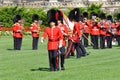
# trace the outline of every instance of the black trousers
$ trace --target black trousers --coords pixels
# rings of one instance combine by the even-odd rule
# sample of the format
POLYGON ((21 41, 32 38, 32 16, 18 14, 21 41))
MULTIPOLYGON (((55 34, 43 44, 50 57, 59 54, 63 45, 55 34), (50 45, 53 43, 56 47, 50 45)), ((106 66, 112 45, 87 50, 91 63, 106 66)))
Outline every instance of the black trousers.
POLYGON ((61 54, 60 55, 61 63, 61 67, 64 67, 65 59, 65 46, 62 46, 60 49, 61 54))
MULTIPOLYGON (((84 46, 87 47, 88 47, 88 41, 84 36, 84 46)), ((88 39, 89 34, 88 33, 84 33, 84 34, 88 39)))
POLYGON ((36 37, 33 37, 32 48, 33 50, 37 50, 38 48, 38 39, 40 38, 36 37))
POLYGON ((22 38, 18 38, 14 37, 14 50, 21 50, 22 40, 22 38))
POLYGON ((72 41, 70 40, 68 40, 68 45, 66 55, 67 58, 70 57, 70 53, 72 55, 74 55, 74 51, 72 50, 74 46, 72 41))
POLYGON ((100 48, 103 49, 105 48, 105 36, 104 35, 100 35, 100 48))
POLYGON ((120 46, 120 35, 117 35, 118 46, 120 46))
POLYGON ((93 41, 92 41, 94 45, 93 48, 94 49, 98 49, 98 35, 92 35, 92 37, 93 41))
POLYGON ((14 46, 14 50, 18 49, 17 48, 17 44, 16 37, 13 37, 14 46))
POLYGON ((57 58, 57 54, 58 50, 48 50, 49 60, 50 71, 55 71, 57 69, 56 62, 57 58))
POLYGON ((76 51, 76 57, 79 58, 82 56, 82 52, 80 48, 80 44, 79 46, 80 43, 75 43, 77 42, 73 43, 74 47, 76 51))
MULTIPOLYGON (((93 35, 90 35, 91 42, 93 43, 94 42, 93 39, 93 35)), ((91 45, 92 45, 92 44, 91 43, 91 45)))
POLYGON ((108 36, 106 37, 107 43, 107 48, 112 48, 112 36, 108 36))

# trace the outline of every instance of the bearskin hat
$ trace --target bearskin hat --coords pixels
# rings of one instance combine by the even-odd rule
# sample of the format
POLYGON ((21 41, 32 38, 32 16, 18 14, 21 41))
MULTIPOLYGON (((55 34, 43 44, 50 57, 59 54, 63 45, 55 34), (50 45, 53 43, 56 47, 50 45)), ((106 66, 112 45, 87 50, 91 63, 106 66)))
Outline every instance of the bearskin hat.
POLYGON ((105 13, 101 13, 99 17, 102 19, 106 19, 106 17, 105 13))
POLYGON ((15 23, 22 19, 21 16, 22 15, 16 15, 13 20, 14 24, 15 23))
POLYGON ((107 20, 112 20, 112 15, 108 15, 107 18, 107 20))
POLYGON ((57 12, 58 14, 58 20, 62 21, 63 23, 63 15, 62 11, 58 10, 57 12))
POLYGON ((86 12, 83 13, 83 18, 88 18, 88 13, 86 12))
POLYGON ((48 11, 47 14, 48 23, 50 24, 50 22, 55 22, 57 26, 58 15, 57 11, 52 9, 48 11))
POLYGON ((39 19, 39 15, 35 14, 33 14, 32 19, 33 23, 36 19, 37 22, 39 19))

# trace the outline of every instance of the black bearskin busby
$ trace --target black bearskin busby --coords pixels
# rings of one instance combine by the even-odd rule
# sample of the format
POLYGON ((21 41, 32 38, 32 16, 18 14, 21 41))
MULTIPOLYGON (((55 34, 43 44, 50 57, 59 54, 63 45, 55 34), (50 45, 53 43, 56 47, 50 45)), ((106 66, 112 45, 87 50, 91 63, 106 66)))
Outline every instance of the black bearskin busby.
POLYGON ((56 26, 57 25, 58 15, 57 11, 52 9, 48 11, 47 14, 47 18, 49 25, 50 23, 51 22, 55 22, 56 26))
POLYGON ((69 18, 72 22, 74 19, 74 21, 79 22, 80 20, 80 12, 79 8, 74 8, 71 12, 70 10, 69 17, 69 18))
POLYGON ((58 15, 58 20, 60 20, 63 24, 63 15, 62 11, 59 10, 57 11, 58 15))
POLYGON ((32 19, 33 23, 36 19, 37 22, 39 19, 39 15, 35 14, 33 14, 32 19))
POLYGON ((102 19, 106 19, 106 17, 105 13, 101 13, 99 17, 102 19))
POLYGON ((22 19, 20 15, 16 15, 13 20, 14 24, 15 23, 22 19))
POLYGON ((113 16, 109 15, 107 16, 107 20, 111 20, 112 22, 112 17, 113 16))
POLYGON ((83 13, 83 18, 88 18, 88 13, 86 12, 83 13))

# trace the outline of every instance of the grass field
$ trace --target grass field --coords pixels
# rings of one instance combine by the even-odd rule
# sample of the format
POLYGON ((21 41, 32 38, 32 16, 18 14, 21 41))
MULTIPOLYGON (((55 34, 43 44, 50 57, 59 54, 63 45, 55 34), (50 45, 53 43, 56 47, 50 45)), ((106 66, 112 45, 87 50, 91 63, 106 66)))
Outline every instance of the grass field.
POLYGON ((120 48, 118 47, 114 47, 113 49, 95 50, 93 50, 90 46, 87 50, 92 53, 89 56, 78 59, 75 58, 77 57, 73 57, 69 59, 66 59, 65 66, 66 70, 64 71, 53 72, 49 72, 48 68, 49 68, 48 60, 48 56, 46 48, 46 41, 44 44, 40 44, 40 41, 39 44, 39 50, 35 51, 31 50, 31 40, 32 42, 31 36, 25 36, 24 40, 23 38, 22 50, 20 51, 16 51, 12 50, 13 48, 13 41, 12 37, 11 37, 5 36, 7 37, 0 37, 0 80, 120 80, 120 48))

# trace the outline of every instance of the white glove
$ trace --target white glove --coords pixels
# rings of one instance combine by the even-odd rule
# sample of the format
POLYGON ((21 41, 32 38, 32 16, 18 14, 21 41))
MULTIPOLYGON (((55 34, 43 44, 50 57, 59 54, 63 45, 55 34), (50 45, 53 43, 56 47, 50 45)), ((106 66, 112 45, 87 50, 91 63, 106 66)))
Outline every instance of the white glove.
POLYGON ((63 47, 61 46, 63 45, 59 45, 59 48, 63 47))
POLYGON ((44 42, 42 37, 41 39, 41 43, 43 43, 44 42))

